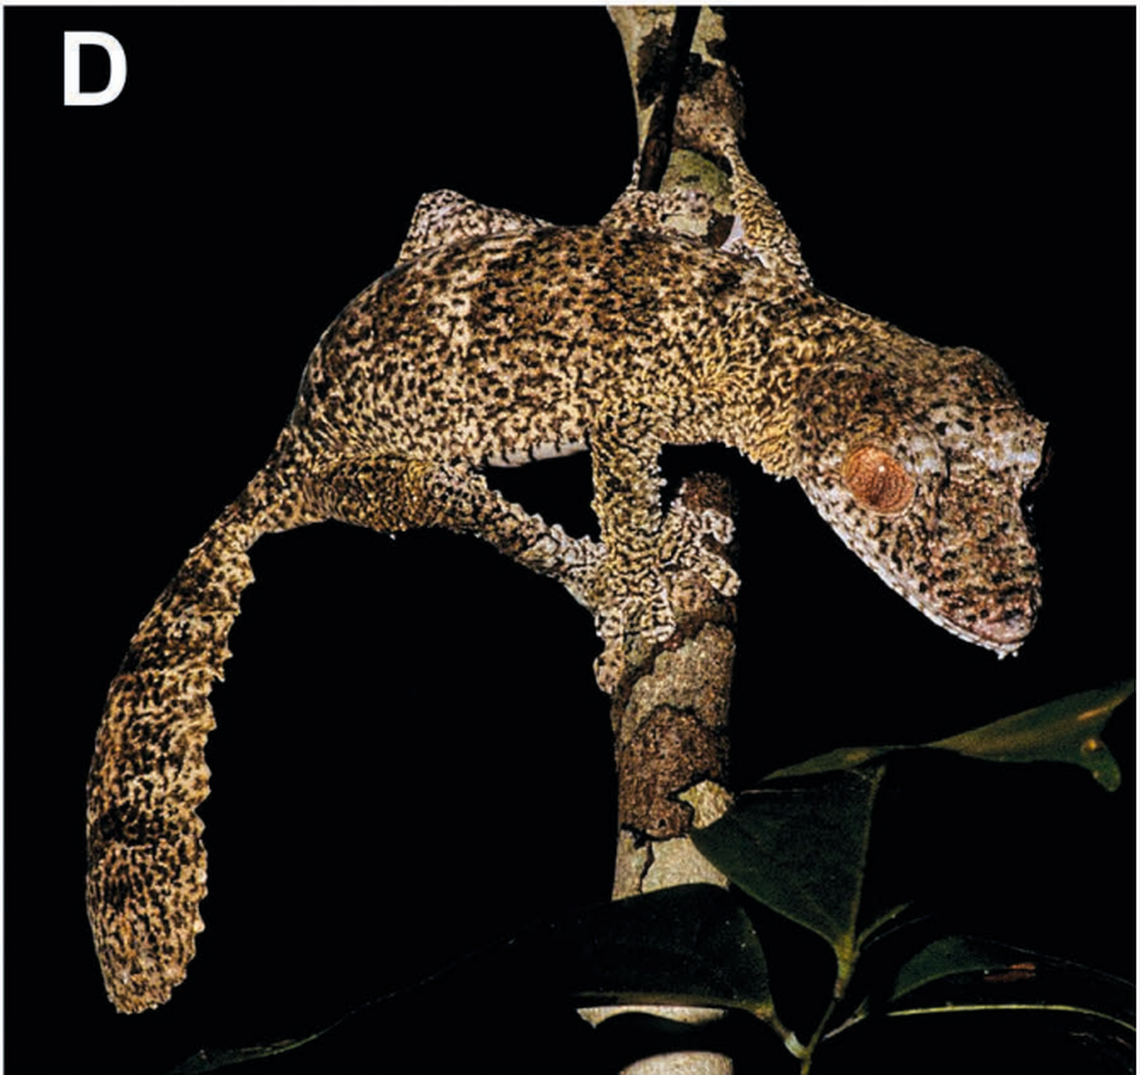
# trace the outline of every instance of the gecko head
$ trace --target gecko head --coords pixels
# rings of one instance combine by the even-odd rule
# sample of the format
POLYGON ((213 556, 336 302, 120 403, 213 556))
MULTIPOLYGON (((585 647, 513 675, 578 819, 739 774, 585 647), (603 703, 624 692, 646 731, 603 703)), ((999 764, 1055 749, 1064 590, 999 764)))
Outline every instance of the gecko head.
POLYGON ((796 429, 796 476, 812 502, 847 545, 891 587, 949 633, 1004 656, 1016 652, 1034 625, 1041 600, 1038 554, 1022 510, 1022 497, 1041 465, 1046 425, 1026 412, 1007 377, 991 359, 971 350, 938 348, 914 339, 884 350, 881 342, 817 368, 805 381, 796 429))

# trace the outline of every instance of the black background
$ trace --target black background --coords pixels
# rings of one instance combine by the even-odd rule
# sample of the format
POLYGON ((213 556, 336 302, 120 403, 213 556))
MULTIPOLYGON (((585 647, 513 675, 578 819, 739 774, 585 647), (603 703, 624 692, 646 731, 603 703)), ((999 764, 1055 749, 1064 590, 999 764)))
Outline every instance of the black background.
MULTIPOLYGON (((519 571, 473 541, 433 532, 389 538, 332 524, 267 539, 252 555, 258 582, 245 595, 209 746, 213 793, 204 806, 211 880, 198 956, 169 1006, 139 1017, 116 1016, 104 997, 83 911, 83 788, 105 689, 135 627, 191 545, 264 460, 287 413, 310 346, 343 305, 391 264, 418 194, 441 187, 564 224, 596 221, 624 186, 636 145, 621 44, 603 9, 6 9, 6 1071, 161 1071, 203 1046, 293 1036, 521 925, 608 896, 614 816, 607 705, 592 683, 590 618, 554 585, 519 571), (129 71, 122 97, 104 108, 62 107, 62 32, 101 29, 123 43, 129 71)), ((746 156, 786 213, 820 288, 929 340, 984 349, 1009 371, 1030 409, 1049 423, 1055 462, 1034 510, 1045 562, 1046 606, 1019 658, 1000 662, 931 626, 848 555, 792 483, 776 484, 726 451, 669 453, 670 473, 709 464, 731 474, 739 490, 740 648, 734 704, 734 774, 741 787, 777 766, 844 744, 930 740, 1059 696, 1125 679, 1134 669, 1134 12, 1130 9, 806 9, 734 10, 730 39, 748 97, 746 156)), ((1127 705, 1109 730, 1126 782, 1110 797, 1079 770, 984 766, 948 770, 944 784, 902 780, 883 869, 955 925, 1127 974, 1133 966, 1133 707, 1127 705)), ((370 1069, 407 1071, 413 1045, 449 1071, 474 1034, 476 1053, 520 1034, 483 1023, 500 990, 533 991, 487 974, 399 1006, 359 1048, 370 1069)), ((513 492, 573 530, 588 526, 589 470, 582 456, 510 474, 513 492)), ((527 1013, 570 1068, 591 1048, 572 1015, 527 1013)))

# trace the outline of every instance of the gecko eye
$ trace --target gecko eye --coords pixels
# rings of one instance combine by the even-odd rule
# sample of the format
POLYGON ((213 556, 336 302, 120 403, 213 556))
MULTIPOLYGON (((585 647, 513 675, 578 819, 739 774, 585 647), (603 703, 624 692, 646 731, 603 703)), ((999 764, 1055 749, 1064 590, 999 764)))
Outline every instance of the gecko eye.
POLYGON ((882 514, 901 512, 909 505, 915 493, 915 481, 897 459, 879 448, 864 446, 853 451, 846 457, 842 470, 843 481, 860 505, 882 514))

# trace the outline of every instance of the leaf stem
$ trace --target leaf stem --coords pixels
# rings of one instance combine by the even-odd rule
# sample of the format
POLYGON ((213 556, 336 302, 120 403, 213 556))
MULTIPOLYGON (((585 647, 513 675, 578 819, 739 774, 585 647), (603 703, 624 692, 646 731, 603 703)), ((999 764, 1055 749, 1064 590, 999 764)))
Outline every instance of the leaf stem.
POLYGON ((805 1049, 801 1065, 801 1075, 809 1075, 812 1059, 818 1043, 823 1039, 824 1033, 838 1005, 843 998, 853 975, 860 953, 860 940, 856 940, 848 957, 837 960, 837 975, 829 1002, 805 1049))

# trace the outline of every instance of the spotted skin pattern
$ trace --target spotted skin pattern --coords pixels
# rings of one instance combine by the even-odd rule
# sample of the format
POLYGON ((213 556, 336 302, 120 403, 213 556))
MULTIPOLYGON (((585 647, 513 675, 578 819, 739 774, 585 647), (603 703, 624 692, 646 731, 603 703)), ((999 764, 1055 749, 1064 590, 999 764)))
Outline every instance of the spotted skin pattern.
POLYGON ((953 634, 1003 655, 1014 652, 1032 627, 1040 599, 1037 558, 1018 503, 1041 460, 1044 425, 1026 413, 1002 370, 976 351, 936 347, 815 291, 779 213, 728 146, 740 212, 723 250, 666 224, 682 204, 629 191, 600 226, 563 228, 476 204, 450 191, 424 197, 396 267, 355 298, 325 332, 309 359, 292 416, 265 466, 211 528, 140 626, 109 692, 88 785, 88 912, 109 998, 121 1012, 138 1012, 166 1002, 193 955, 207 870, 197 808, 209 791, 204 742, 214 723, 207 695, 230 653, 225 644, 243 588, 253 580, 247 551, 262 535, 332 518, 386 532, 433 526, 476 535, 523 564, 560 582, 593 613, 605 646, 597 667, 599 685, 612 691, 621 678, 622 641, 641 634, 664 639, 675 629, 665 584, 670 571, 697 571, 725 594, 740 582, 709 539, 661 510, 658 457, 664 445, 718 443, 736 448, 778 478, 796 478, 844 542, 896 591, 953 634), (494 492, 480 472, 485 465, 513 465, 589 448, 600 541, 570 536, 494 492))

